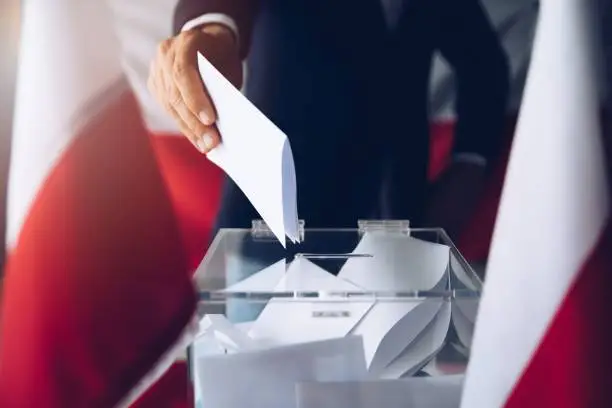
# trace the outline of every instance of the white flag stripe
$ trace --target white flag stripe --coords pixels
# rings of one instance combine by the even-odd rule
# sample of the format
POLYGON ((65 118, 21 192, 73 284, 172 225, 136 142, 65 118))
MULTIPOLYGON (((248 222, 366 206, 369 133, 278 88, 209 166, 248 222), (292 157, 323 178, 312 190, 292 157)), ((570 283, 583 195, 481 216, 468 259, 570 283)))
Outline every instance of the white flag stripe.
POLYGON ((463 398, 462 408, 494 408, 503 406, 541 340, 569 288, 600 235, 608 213, 604 160, 600 134, 598 96, 586 8, 588 2, 581 0, 544 0, 542 5, 530 68, 493 240, 484 292, 479 312, 463 398))
POLYGON ((83 106, 119 80, 123 75, 119 55, 120 49, 113 32, 110 10, 106 1, 60 0, 28 0, 23 3, 23 20, 16 101, 8 192, 7 241, 9 248, 14 245, 29 208, 46 177, 76 132, 83 106))
POLYGON ((195 300, 183 253, 176 219, 145 128, 123 71, 115 18, 107 0, 30 0, 23 3, 23 19, 8 198, 8 246, 13 250, 5 280, 7 305, 1 319, 14 335, 3 337, 0 405, 18 406, 26 401, 37 401, 37 406, 98 405, 121 398, 135 399, 160 377, 182 351, 192 334, 183 321, 193 314, 195 300), (42 376, 44 380, 38 393, 29 393, 29 386, 42 376), (37 301, 23 303, 21 293, 33 293, 37 301), (58 378, 42 374, 58 368, 66 374, 58 378), (150 310, 157 310, 155 321, 142 319, 150 310), (128 396, 124 388, 139 380, 128 396), (113 364, 104 364, 104 357, 113 355, 113 364), (148 286, 142 287, 141 275, 147 277, 148 286), (137 378, 146 369, 152 369, 148 376, 137 378), (149 203, 145 209, 135 205, 140 201, 149 203), (133 304, 128 312, 121 304, 133 304), (107 324, 118 330, 103 330, 107 324), (153 225, 155 232, 145 234, 153 225))
POLYGON ((150 62, 154 58, 158 43, 172 35, 172 16, 177 0, 109 0, 115 19, 115 25, 122 48, 122 57, 125 73, 141 106, 145 122, 153 130, 167 134, 180 133, 174 121, 165 111, 148 90, 147 83, 150 62))

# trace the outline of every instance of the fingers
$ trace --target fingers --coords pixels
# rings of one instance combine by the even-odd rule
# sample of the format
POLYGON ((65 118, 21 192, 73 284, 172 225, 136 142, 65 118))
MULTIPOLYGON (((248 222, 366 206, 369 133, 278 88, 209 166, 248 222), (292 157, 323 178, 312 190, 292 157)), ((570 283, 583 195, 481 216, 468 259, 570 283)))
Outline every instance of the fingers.
POLYGON ((220 137, 215 125, 209 126, 202 125, 196 118, 196 121, 201 130, 195 131, 193 129, 193 125, 189 125, 187 121, 183 117, 188 115, 195 118, 192 113, 188 111, 184 104, 182 111, 178 111, 172 105, 167 108, 170 113, 175 119, 181 131, 200 152, 204 154, 207 153, 219 144, 220 137))
POLYGON ((184 103, 179 102, 173 105, 170 105, 168 109, 178 122, 181 122, 184 129, 183 132, 188 138, 201 153, 207 153, 219 144, 220 138, 215 125, 207 126, 202 123, 187 107, 184 103))
POLYGON ((197 54, 196 37, 192 35, 185 38, 184 52, 178 53, 175 57, 172 66, 167 66, 166 69, 170 69, 173 81, 179 93, 187 108, 205 125, 210 126, 216 121, 216 113, 212 102, 204 87, 196 63, 194 65, 193 56, 197 54))
POLYGON ((201 153, 207 153, 219 144, 220 138, 218 131, 214 125, 207 126, 200 122, 196 116, 186 107, 172 81, 168 79, 168 75, 163 72, 160 73, 155 63, 151 67, 148 84, 150 90, 159 101, 163 103, 165 109, 173 118, 177 124, 180 130, 201 153))
MULTIPOLYGON (((148 84, 150 90, 176 122, 181 131, 201 153, 207 153, 219 144, 220 138, 218 131, 214 123, 216 119, 214 109, 211 102, 206 93, 195 67, 189 65, 184 57, 179 58, 180 63, 174 63, 174 51, 168 40, 160 45, 157 58, 151 65, 148 84), (177 65, 180 71, 176 73, 177 65)), ((184 50, 180 54, 187 54, 184 50)))

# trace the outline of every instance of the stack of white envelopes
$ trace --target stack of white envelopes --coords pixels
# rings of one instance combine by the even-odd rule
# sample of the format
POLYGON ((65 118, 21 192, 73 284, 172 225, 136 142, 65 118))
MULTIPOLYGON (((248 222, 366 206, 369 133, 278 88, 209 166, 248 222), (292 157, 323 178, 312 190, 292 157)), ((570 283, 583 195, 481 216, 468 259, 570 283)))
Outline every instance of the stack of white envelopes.
POLYGON ((448 246, 401 235, 366 233, 352 253, 367 256, 349 257, 336 277, 306 257, 297 257, 287 265, 284 259, 225 289, 229 292, 318 292, 316 297, 272 297, 254 321, 234 324, 221 315, 205 315, 200 324, 200 332, 194 343, 192 359, 196 398, 203 408, 263 407, 267 408, 384 407, 458 407, 463 375, 436 377, 411 377, 433 359, 446 343, 451 326, 465 349, 469 349, 478 303, 478 298, 450 299, 440 296, 392 296, 396 293, 448 289, 451 254, 448 246), (339 296, 343 293, 355 296, 339 296))

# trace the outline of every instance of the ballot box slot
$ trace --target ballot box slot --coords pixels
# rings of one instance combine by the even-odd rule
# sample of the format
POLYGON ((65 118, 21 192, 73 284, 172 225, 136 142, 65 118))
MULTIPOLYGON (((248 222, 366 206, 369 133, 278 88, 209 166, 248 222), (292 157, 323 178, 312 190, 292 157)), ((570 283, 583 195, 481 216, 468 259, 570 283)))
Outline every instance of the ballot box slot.
POLYGON ((361 235, 368 233, 380 232, 383 233, 393 234, 410 235, 411 230, 410 228, 410 220, 385 220, 358 220, 358 233, 361 235))
POLYGON ((331 259, 329 260, 356 258, 370 258, 374 256, 371 254, 354 253, 338 254, 330 254, 300 253, 295 254, 295 258, 304 258, 312 260, 320 260, 331 259))
MULTIPOLYGON (((252 221, 251 230, 251 235, 255 240, 262 241, 279 241, 269 227, 262 219, 257 219, 252 221)), ((298 220, 298 233, 300 242, 304 240, 305 220, 298 220)))

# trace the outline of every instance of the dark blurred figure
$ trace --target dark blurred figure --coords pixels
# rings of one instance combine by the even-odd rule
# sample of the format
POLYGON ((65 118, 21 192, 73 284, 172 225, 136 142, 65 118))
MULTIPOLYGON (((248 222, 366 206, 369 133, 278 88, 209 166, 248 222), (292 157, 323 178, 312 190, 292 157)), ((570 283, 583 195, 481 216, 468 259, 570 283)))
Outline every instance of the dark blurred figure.
MULTIPOLYGON (((612 183, 612 0, 595 0, 597 7, 595 15, 598 18, 597 25, 600 36, 599 40, 602 47, 603 64, 604 72, 605 93, 604 108, 604 142, 607 150, 608 176, 608 180, 612 183)), ((610 190, 612 193, 612 185, 610 190)))
MULTIPOLYGON (((494 163, 500 146, 509 89, 509 70, 507 60, 494 30, 478 0, 179 0, 175 16, 176 36, 163 42, 151 69, 150 88, 178 122, 186 136, 205 154, 221 140, 214 126, 215 112, 198 77, 196 52, 200 51, 237 87, 243 86, 242 60, 248 56, 248 73, 245 88, 247 97, 289 135, 296 164, 299 213, 309 227, 355 227, 357 219, 376 217, 410 219, 414 224, 442 225, 454 236, 461 228, 473 209, 484 182, 487 168, 494 163), (456 108, 458 116, 453 161, 430 194, 426 177, 429 153, 428 89, 432 58, 435 50, 440 51, 453 68, 458 89, 456 108)), ((249 227, 252 219, 259 218, 246 198, 231 180, 227 180, 217 227, 249 227)))

